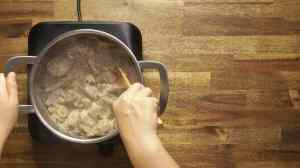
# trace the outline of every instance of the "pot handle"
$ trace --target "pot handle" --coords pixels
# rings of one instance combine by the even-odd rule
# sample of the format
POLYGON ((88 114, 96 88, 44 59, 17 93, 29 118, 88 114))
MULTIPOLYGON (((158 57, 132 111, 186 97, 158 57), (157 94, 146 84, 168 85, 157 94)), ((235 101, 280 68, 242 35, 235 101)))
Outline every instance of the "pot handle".
MULTIPOLYGON (((16 57, 11 57, 6 63, 4 69, 5 76, 10 72, 12 72, 15 65, 22 64, 34 64, 36 59, 36 56, 14 56, 16 57)), ((33 106, 31 105, 19 105, 19 111, 23 113, 33 113, 35 112, 33 106)))
POLYGON ((165 110, 167 105, 169 92, 169 82, 167 70, 165 66, 159 62, 153 61, 139 61, 139 64, 142 69, 154 69, 158 70, 158 71, 160 75, 160 100, 159 102, 160 106, 159 114, 161 115, 165 110))

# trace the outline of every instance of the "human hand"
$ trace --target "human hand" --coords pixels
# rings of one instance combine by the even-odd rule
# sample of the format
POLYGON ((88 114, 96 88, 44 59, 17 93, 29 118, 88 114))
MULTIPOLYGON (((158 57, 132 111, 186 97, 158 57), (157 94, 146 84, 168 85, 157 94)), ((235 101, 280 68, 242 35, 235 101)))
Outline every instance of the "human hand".
POLYGON ((151 96, 152 92, 150 88, 145 88, 142 84, 137 83, 130 86, 128 90, 126 91, 114 102, 113 107, 115 115, 117 120, 120 133, 122 139, 130 159, 134 167, 139 168, 179 168, 178 164, 175 161, 168 153, 160 141, 157 135, 158 115, 157 117, 158 104, 158 100, 151 96))
POLYGON ((130 138, 137 140, 144 143, 150 143, 154 142, 153 139, 157 139, 157 124, 158 118, 157 114, 158 100, 150 95, 152 95, 152 90, 143 86, 142 84, 136 83, 127 88, 129 89, 123 93, 113 104, 113 108, 117 121, 120 132, 122 138, 126 140, 131 140, 130 138))
POLYGON ((6 78, 5 78, 4 74, 0 74, 0 138, 1 142, 4 142, 7 137, 12 129, 15 122, 16 122, 18 114, 18 109, 17 111, 18 105, 18 96, 16 80, 14 72, 10 72, 6 78))

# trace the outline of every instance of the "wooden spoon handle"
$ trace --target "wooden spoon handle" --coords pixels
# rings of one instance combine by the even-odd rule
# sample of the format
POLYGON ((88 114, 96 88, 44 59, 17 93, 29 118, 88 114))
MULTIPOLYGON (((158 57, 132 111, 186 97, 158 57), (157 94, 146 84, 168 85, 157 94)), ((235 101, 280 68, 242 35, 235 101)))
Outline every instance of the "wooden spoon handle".
POLYGON ((131 84, 124 71, 120 68, 118 68, 119 71, 127 87, 128 88, 131 84))

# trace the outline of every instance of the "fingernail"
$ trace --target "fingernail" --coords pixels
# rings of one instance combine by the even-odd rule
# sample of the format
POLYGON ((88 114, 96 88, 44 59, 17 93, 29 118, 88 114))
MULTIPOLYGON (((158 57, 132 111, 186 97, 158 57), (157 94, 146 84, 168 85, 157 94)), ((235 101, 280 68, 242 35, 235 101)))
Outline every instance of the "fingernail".
POLYGON ((16 82, 16 76, 15 72, 10 72, 9 74, 14 82, 15 80, 16 82))
POLYGON ((16 80, 16 73, 15 72, 11 72, 10 74, 13 79, 16 80))

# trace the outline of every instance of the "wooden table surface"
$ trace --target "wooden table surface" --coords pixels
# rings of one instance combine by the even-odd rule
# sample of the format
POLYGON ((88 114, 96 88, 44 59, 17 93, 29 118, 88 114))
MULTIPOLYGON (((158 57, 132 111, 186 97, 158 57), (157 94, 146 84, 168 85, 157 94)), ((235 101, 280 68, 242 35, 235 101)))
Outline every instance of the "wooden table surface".
MULTIPOLYGON (((300 167, 300 63, 300 1, 296 0, 83 0, 82 9, 84 20, 96 20, 127 21, 136 24, 141 30, 143 35, 144 53, 145 59, 161 61, 168 67, 170 79, 170 99, 166 113, 163 115, 164 125, 159 131, 163 144, 183 168, 197 168, 201 167, 212 168, 296 168, 300 167)), ((29 135, 26 123, 26 115, 21 115, 19 120, 5 147, 0 166, 11 168, 56 168, 91 167, 124 168, 131 167, 130 163, 122 146, 117 146, 114 154, 108 157, 101 156, 94 145, 86 146, 70 144, 43 144, 33 141, 29 135)), ((75 11, 76 7, 75 0, 0 0, 0 70, 10 56, 27 54, 27 36, 31 27, 40 21, 65 20, 76 20, 75 11)), ((24 67, 18 67, 18 77, 21 102, 26 102, 26 73, 24 67)), ((157 92, 159 83, 158 74, 148 71, 145 75, 147 85, 152 87, 157 92)))

